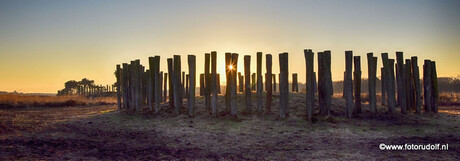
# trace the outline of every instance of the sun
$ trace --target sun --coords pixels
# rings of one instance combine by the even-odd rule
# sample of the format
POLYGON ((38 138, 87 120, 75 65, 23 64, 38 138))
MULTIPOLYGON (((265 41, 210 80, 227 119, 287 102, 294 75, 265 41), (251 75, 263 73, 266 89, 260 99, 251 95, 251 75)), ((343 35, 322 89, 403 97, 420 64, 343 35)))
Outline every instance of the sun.
POLYGON ((233 65, 229 65, 228 69, 229 67, 229 70, 231 70, 233 69, 233 65))

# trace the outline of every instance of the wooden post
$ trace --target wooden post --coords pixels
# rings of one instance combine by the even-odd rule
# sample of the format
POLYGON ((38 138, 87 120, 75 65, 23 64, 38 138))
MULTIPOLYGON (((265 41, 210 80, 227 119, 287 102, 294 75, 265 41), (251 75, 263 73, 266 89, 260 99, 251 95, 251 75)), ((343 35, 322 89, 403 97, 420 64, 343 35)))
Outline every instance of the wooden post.
POLYGON ((189 97, 189 74, 186 74, 186 78, 185 87, 186 85, 185 90, 185 96, 188 101, 189 97))
POLYGON ((406 88, 404 87, 405 83, 404 84, 406 77, 405 79, 404 68, 403 64, 404 64, 403 52, 396 52, 397 61, 398 65, 398 72, 399 76, 398 83, 398 98, 400 105, 402 114, 406 114, 407 106, 406 92, 406 88))
MULTIPOLYGON (((163 102, 163 73, 161 70, 159 73, 160 86, 159 91, 160 99, 160 103, 163 102)), ((159 68, 160 70, 160 67, 159 68)))
POLYGON ((243 92, 244 82, 243 84, 243 79, 241 73, 242 72, 238 72, 238 92, 243 92))
MULTIPOLYGON (((388 58, 388 53, 382 53, 382 60, 384 68, 385 73, 384 71, 385 78, 384 76, 385 84, 385 88, 384 88, 387 95, 388 107, 388 112, 390 113, 394 112, 395 106, 394 89, 394 85, 392 88, 392 81, 391 66, 393 66, 393 64, 390 64, 390 60, 388 58)), ((394 59, 393 62, 394 64, 394 59)))
POLYGON ((389 94, 389 99, 392 105, 392 110, 395 111, 396 102, 396 98, 395 95, 396 94, 395 89, 396 85, 395 76, 395 66, 394 64, 395 60, 393 59, 389 59, 390 71, 390 73, 388 77, 390 79, 389 94))
POLYGON ((321 114, 326 116, 329 117, 330 115, 331 106, 332 88, 331 66, 331 52, 328 50, 318 54, 318 65, 319 77, 318 81, 319 89, 318 87, 319 96, 320 108, 321 114))
POLYGON ((273 92, 275 92, 277 91, 276 88, 277 90, 276 86, 277 88, 276 82, 276 78, 275 74, 272 74, 273 84, 273 92))
POLYGON ((122 88, 123 100, 122 104, 123 106, 123 110, 127 110, 128 109, 129 95, 129 83, 128 85, 129 75, 128 65, 127 63, 123 63, 122 66, 123 66, 122 77, 122 88))
POLYGON ((186 98, 186 92, 185 83, 186 85, 185 73, 186 72, 182 71, 181 87, 181 100, 185 98, 184 97, 186 98))
POLYGON ((386 100, 387 96, 386 81, 385 71, 383 67, 381 69, 381 105, 385 105, 387 101, 386 100))
POLYGON ((289 93, 288 72, 289 74, 288 65, 289 67, 288 60, 288 53, 284 52, 286 53, 280 53, 279 55, 280 75, 280 118, 286 118, 288 114, 289 93))
POLYGON ((174 93, 173 91, 174 97, 174 102, 175 112, 176 114, 180 114, 180 108, 182 108, 182 100, 181 93, 182 89, 181 84, 181 64, 180 55, 174 55, 174 72, 173 87, 174 93))
POLYGON ((345 71, 344 82, 343 97, 345 98, 346 102, 346 115, 349 119, 350 118, 352 117, 353 107, 353 88, 352 73, 353 67, 352 69, 353 63, 353 55, 352 51, 345 51, 345 71))
POLYGON ((306 84, 305 82, 306 88, 306 105, 307 119, 310 123, 312 121, 312 117, 314 104, 314 89, 313 76, 314 76, 313 72, 314 60, 313 62, 314 56, 314 54, 311 49, 305 49, 304 52, 306 67, 306 84))
POLYGON ((238 59, 238 54, 234 53, 232 55, 231 63, 234 69, 230 70, 232 76, 231 77, 231 114, 234 117, 236 117, 237 113, 237 88, 236 90, 237 84, 237 75, 238 59))
POLYGON ((376 113, 376 79, 377 61, 377 57, 375 57, 374 58, 373 53, 367 53, 368 67, 368 86, 369 104, 369 109, 371 113, 376 113))
POLYGON ((414 89, 412 84, 411 83, 413 78, 411 72, 412 65, 411 64, 410 59, 405 59, 404 72, 405 77, 404 84, 406 94, 406 98, 407 102, 406 103, 407 107, 406 108, 409 113, 415 109, 414 107, 413 109, 415 100, 413 96, 414 92, 413 91, 414 89))
POLYGON ((354 113, 358 113, 358 114, 362 113, 361 104, 361 69, 360 60, 360 56, 354 56, 354 83, 355 90, 354 88, 355 94, 354 92, 355 98, 355 109, 354 113))
POLYGON ((141 111, 140 102, 140 77, 140 69, 141 71, 140 64, 140 60, 138 59, 136 60, 135 61, 134 80, 134 84, 135 88, 134 89, 135 103, 135 107, 136 111, 141 111))
POLYGON ((437 74, 436 69, 436 65, 435 61, 431 61, 431 87, 432 91, 431 98, 431 102, 432 112, 437 113, 438 111, 438 106, 437 106, 439 94, 438 87, 437 74))
POLYGON ((221 88, 220 79, 220 75, 221 74, 217 73, 217 88, 218 94, 221 94, 221 88))
POLYGON ((188 102, 187 100, 189 111, 189 116, 194 116, 195 114, 195 96, 196 78, 196 56, 194 55, 188 55, 189 72, 187 84, 191 84, 190 85, 188 89, 188 102))
POLYGON ((293 73, 292 76, 292 92, 298 92, 298 84, 297 77, 297 73, 293 73))
POLYGON ((168 58, 167 61, 168 67, 169 83, 169 103, 171 107, 174 107, 174 80, 175 74, 174 69, 173 60, 172 58, 168 58))
POLYGON ((266 72, 267 70, 266 77, 266 89, 267 93, 266 104, 266 108, 267 112, 271 112, 272 94, 272 84, 271 80, 272 76, 272 55, 270 54, 266 54, 266 72))
POLYGON ((210 64, 211 60, 210 59, 210 55, 209 53, 205 53, 205 72, 205 86, 204 90, 205 100, 205 104, 206 110, 211 110, 211 83, 210 68, 210 64))
POLYGON ((263 88, 262 81, 262 52, 257 52, 257 71, 257 108, 259 113, 263 112, 262 111, 262 92, 263 88))
POLYGON ((230 113, 231 103, 230 98, 231 100, 231 82, 232 78, 230 67, 232 59, 232 54, 227 52, 226 54, 225 52, 225 62, 226 80, 226 84, 225 99, 225 108, 224 113, 226 114, 230 113))
POLYGON ((122 106, 121 98, 122 92, 120 87, 122 82, 122 72, 121 67, 118 63, 118 65, 116 65, 116 77, 117 83, 116 81, 117 89, 117 100, 118 110, 121 110, 122 106))
POLYGON ((217 117, 218 107, 217 108, 218 102, 217 93, 217 73, 216 75, 217 69, 217 53, 214 51, 212 51, 211 54, 211 70, 212 74, 211 83, 212 96, 211 100, 212 114, 213 116, 217 117))
POLYGON ((153 112, 153 107, 154 93, 153 88, 154 84, 152 83, 153 81, 152 82, 151 70, 149 70, 151 69, 147 70, 147 74, 148 80, 147 79, 148 85, 148 89, 147 93, 148 99, 147 97, 148 107, 151 112, 152 110, 153 112))
POLYGON ((154 90, 155 96, 154 94, 155 100, 155 113, 159 113, 161 101, 161 86, 160 69, 160 56, 155 56, 153 60, 154 64, 154 68, 155 80, 155 86, 154 90))
POLYGON ((433 94, 431 86, 432 82, 431 75, 431 69, 432 69, 431 65, 431 61, 426 59, 424 62, 424 66, 423 67, 424 71, 423 76, 424 96, 425 108, 425 112, 431 112, 432 106, 431 101, 432 95, 431 97, 432 92, 433 94))
POLYGON ((168 88, 167 84, 168 84, 167 82, 168 78, 168 74, 166 73, 164 73, 164 76, 163 83, 164 81, 163 86, 163 102, 166 102, 167 96, 167 86, 168 88))
POLYGON ((248 113, 251 113, 252 109, 251 96, 251 85, 250 78, 251 72, 250 74, 250 69, 251 63, 250 65, 251 56, 249 55, 245 55, 244 57, 244 61, 245 83, 245 87, 246 109, 248 113))
POLYGON ((204 80, 205 75, 204 74, 200 74, 200 96, 203 96, 204 94, 204 89, 205 91, 204 87, 205 89, 204 80))

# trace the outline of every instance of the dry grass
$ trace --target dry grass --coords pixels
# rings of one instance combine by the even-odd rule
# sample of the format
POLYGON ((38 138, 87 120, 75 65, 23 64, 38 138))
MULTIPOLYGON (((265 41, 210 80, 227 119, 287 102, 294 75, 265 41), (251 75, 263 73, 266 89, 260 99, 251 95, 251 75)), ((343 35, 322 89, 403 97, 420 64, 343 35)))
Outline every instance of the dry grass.
POLYGON ((0 94, 0 108, 36 107, 51 107, 74 106, 94 105, 103 104, 111 104, 116 103, 116 97, 97 97, 71 96, 56 96, 36 95, 32 95, 10 94, 0 94))

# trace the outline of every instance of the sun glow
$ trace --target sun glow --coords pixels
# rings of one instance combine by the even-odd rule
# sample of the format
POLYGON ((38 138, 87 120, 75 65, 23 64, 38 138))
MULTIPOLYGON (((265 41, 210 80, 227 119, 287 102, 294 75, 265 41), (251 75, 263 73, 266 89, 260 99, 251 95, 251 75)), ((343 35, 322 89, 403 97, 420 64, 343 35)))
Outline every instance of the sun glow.
POLYGON ((229 65, 228 69, 229 67, 229 70, 233 70, 233 65, 229 65))

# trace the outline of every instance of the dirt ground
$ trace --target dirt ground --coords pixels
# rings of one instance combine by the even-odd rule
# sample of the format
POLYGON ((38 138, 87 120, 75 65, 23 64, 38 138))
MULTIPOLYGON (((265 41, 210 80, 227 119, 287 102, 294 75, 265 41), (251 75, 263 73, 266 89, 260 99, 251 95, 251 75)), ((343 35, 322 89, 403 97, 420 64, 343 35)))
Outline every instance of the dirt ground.
MULTIPOLYGON (((197 114, 194 118, 186 115, 175 115, 167 104, 162 105, 162 112, 156 115, 149 112, 134 112, 118 111, 114 105, 83 107, 46 108, 42 107, 13 109, 0 109, 0 160, 81 160, 228 160, 418 160, 460 160, 460 107, 440 107, 440 113, 406 114, 385 114, 385 107, 379 107, 379 114, 371 115, 366 111, 367 105, 363 104, 364 113, 350 119, 343 117, 344 103, 343 99, 334 99, 332 117, 326 118, 315 116, 315 123, 309 123, 304 119, 305 104, 303 94, 290 93, 289 115, 288 119, 279 119, 277 115, 279 102, 275 97, 271 113, 238 115, 238 119, 227 116, 212 117, 204 109, 203 97, 197 97, 197 114), (445 151, 383 151, 378 148, 381 143, 388 144, 449 144, 449 149, 445 151)), ((224 98, 219 98, 219 110, 224 108, 224 98)), ((238 106, 240 112, 244 108, 241 96, 238 106)), ((187 113, 184 107, 181 112, 187 113)), ((257 109, 254 103, 253 109, 257 109)))

